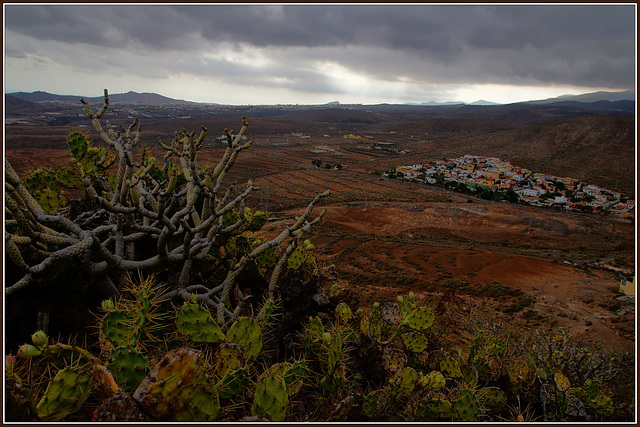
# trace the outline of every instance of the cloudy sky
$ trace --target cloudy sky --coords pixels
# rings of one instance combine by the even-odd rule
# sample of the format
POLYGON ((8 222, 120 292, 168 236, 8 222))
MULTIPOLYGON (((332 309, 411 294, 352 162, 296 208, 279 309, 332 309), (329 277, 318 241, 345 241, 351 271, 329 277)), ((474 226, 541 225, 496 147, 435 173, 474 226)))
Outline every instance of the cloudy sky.
POLYGON ((471 102, 481 99, 504 103, 605 90, 635 89, 636 4, 600 5, 435 5, 424 4, 320 5, 207 4, 203 5, 56 5, 4 4, 4 73, 6 91, 37 91, 84 96, 100 96, 104 87, 114 94, 128 91, 153 92, 179 99, 230 104, 317 104, 335 101, 364 104, 445 101, 471 102))

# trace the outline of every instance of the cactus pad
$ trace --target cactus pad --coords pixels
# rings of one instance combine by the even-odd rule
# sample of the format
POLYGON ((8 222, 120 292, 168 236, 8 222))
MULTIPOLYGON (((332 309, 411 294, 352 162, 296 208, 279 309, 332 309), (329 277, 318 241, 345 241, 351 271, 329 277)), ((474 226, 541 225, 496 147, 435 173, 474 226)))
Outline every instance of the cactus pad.
POLYGON ((438 389, 444 387, 446 383, 446 380, 442 373, 437 371, 433 371, 425 375, 421 378, 418 384, 424 388, 432 390, 438 389))
POLYGON ((449 357, 445 359, 440 362, 440 370, 447 376, 451 378, 458 378, 462 376, 462 374, 458 360, 449 357))
POLYGON ((229 399, 239 394, 245 390, 249 383, 249 379, 248 370, 241 368, 231 371, 229 371, 217 385, 218 392, 220 399, 229 399))
POLYGON ((336 307, 336 313, 337 315, 339 320, 344 323, 348 322, 353 316, 353 313, 350 307, 345 303, 339 303, 336 307))
POLYGON ((287 267, 292 270, 297 270, 303 265, 306 258, 306 250, 302 247, 298 247, 292 252, 287 261, 288 262, 287 267))
POLYGON ((215 374, 222 378, 228 372, 241 368, 244 363, 242 359, 242 350, 236 343, 223 343, 219 345, 213 360, 215 374))
POLYGON ((380 315, 385 322, 392 325, 398 325, 402 320, 402 316, 400 307, 396 304, 391 302, 385 302, 380 309, 380 315))
POLYGON ((478 400, 481 405, 487 410, 494 412, 498 412, 505 408, 507 404, 507 399, 506 395, 500 388, 496 387, 485 387, 487 388, 482 388, 478 394, 478 400))
POLYGON ((388 371, 392 372, 396 372, 403 368, 407 362, 407 357, 405 353, 401 350, 392 348, 387 346, 384 350, 382 356, 383 365, 388 371))
POLYGON ((453 408, 450 402, 441 395, 420 403, 415 409, 413 415, 413 421, 426 421, 447 420, 451 419, 453 412, 453 408))
POLYGON ((409 367, 405 367, 395 373, 389 381, 392 387, 397 390, 399 396, 408 396, 414 391, 419 376, 417 372, 413 368, 409 367))
POLYGON ((405 320, 408 326, 413 329, 418 331, 427 329, 432 326, 435 319, 435 316, 431 309, 424 307, 420 307, 413 310, 411 314, 405 320))
POLYGON ((247 317, 241 317, 234 322, 227 332, 227 341, 235 343, 242 349, 244 357, 248 360, 252 359, 258 355, 262 347, 262 329, 255 319, 247 317))
POLYGON ((134 392, 133 396, 139 403, 144 413, 156 420, 168 417, 185 409, 190 402, 198 392, 196 384, 204 375, 205 368, 203 352, 183 347, 169 352, 163 356, 134 392))
POLYGON ((428 341, 426 337, 422 334, 416 331, 412 331, 401 335, 402 341, 406 349, 414 353, 420 353, 424 351, 428 346, 428 341))
POLYGON ((69 368, 64 368, 58 372, 54 378, 49 382, 43 396, 36 407, 38 417, 46 420, 55 421, 59 421, 80 409, 82 404, 89 396, 91 389, 91 379, 89 375, 82 373, 79 369, 69 368))
POLYGON ((69 146, 71 152, 74 158, 79 161, 84 157, 87 152, 88 148, 88 142, 86 137, 83 133, 79 132, 72 132, 67 138, 67 142, 69 146))
POLYGON ((194 301, 190 302, 184 302, 183 306, 176 312, 176 319, 175 323, 179 332, 188 337, 195 343, 215 343, 225 338, 224 334, 213 318, 209 311, 201 307, 194 301))
POLYGON ((289 398, 287 393, 285 380, 283 376, 265 376, 259 380, 255 390, 252 408, 253 415, 265 416, 271 421, 279 422, 285 420, 287 406, 289 398))
POLYGON ((131 346, 122 346, 114 349, 111 353, 109 367, 116 381, 127 390, 134 390, 143 380, 146 376, 149 368, 149 363, 145 357, 137 350, 131 346))
POLYGON ((455 404, 454 415, 457 421, 469 422, 473 422, 478 420, 480 410, 479 409, 478 401, 475 395, 469 390, 464 389, 459 393, 458 398, 455 404))

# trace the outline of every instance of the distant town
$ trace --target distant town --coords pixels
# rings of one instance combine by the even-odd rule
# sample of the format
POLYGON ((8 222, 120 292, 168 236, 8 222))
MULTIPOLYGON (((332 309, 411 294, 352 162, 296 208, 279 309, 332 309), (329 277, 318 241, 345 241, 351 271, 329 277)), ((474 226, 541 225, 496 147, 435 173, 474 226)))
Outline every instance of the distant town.
POLYGON ((589 213, 606 213, 620 217, 631 216, 635 206, 635 200, 622 193, 567 177, 561 177, 534 172, 494 157, 487 157, 472 155, 465 155, 461 157, 421 164, 401 166, 383 173, 385 177, 401 179, 428 184, 441 186, 448 189, 490 200, 500 201, 589 213))

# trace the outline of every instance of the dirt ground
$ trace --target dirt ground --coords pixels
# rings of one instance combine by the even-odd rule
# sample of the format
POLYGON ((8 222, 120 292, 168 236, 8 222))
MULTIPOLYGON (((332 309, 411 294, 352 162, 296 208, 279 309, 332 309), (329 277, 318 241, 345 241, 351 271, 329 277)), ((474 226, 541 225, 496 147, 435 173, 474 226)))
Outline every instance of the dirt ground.
MULTIPOLYGON (((575 216, 510 205, 487 203, 434 203, 415 204, 356 203, 326 206, 327 212, 323 225, 314 231, 311 240, 315 244, 318 257, 324 265, 334 264, 339 273, 340 285, 348 289, 365 306, 377 301, 392 300, 398 295, 412 291, 435 307, 445 298, 448 310, 467 320, 478 316, 504 320, 531 330, 564 327, 579 340, 615 350, 632 349, 634 342, 635 300, 617 295, 618 277, 614 272, 586 266, 587 257, 593 256, 590 262, 603 261, 611 251, 611 233, 617 235, 621 242, 633 244, 633 226, 582 216, 575 216), (442 285, 453 278, 465 282, 465 288, 451 292, 442 285), (530 304, 518 312, 504 312, 506 308, 524 298, 530 304), (490 290, 504 288, 516 295, 500 295, 490 290)), ((271 224, 276 229, 283 224, 271 224)))

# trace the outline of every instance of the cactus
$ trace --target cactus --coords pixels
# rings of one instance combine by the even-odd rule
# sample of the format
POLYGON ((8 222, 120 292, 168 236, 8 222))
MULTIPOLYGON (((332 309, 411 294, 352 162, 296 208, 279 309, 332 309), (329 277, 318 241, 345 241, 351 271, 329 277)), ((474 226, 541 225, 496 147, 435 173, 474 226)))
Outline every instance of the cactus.
POLYGON ((256 386, 254 395, 253 404, 251 410, 253 415, 263 416, 274 422, 284 421, 285 419, 289 397, 286 388, 285 378, 282 376, 271 376, 267 375, 260 378, 256 386))
POLYGON ((56 174, 55 178, 62 186, 70 188, 80 186, 82 183, 80 175, 77 170, 71 167, 67 166, 59 169, 56 174))
POLYGON ((561 372, 555 372, 554 375, 554 382, 556 386, 557 390, 564 393, 564 392, 568 391, 571 386, 571 383, 569 379, 561 372))
POLYGON ((506 407, 507 403, 507 399, 506 395, 500 388, 496 387, 485 387, 480 390, 477 394, 478 401, 481 406, 486 410, 492 412, 498 412, 502 410, 506 407))
POLYGON ((91 389, 91 377, 81 371, 77 368, 65 368, 57 372, 55 376, 48 384, 43 396, 38 403, 36 407, 38 417, 50 421, 59 421, 79 410, 84 402, 89 396, 91 389))
POLYGON ((119 422, 140 421, 144 421, 144 417, 136 400, 129 395, 124 393, 119 393, 101 402, 94 410, 91 421, 94 422, 119 422))
POLYGON ((87 152, 87 150, 89 147, 89 143, 86 135, 80 132, 75 131, 71 133, 67 138, 67 142, 69 146, 71 152, 74 158, 78 161, 82 160, 87 152))
POLYGON ((382 355, 382 359, 383 365, 385 369, 391 372, 396 372, 402 369, 406 365, 408 360, 406 354, 401 350, 393 348, 387 346, 384 350, 382 355))
POLYGON ((506 346, 507 346, 506 342, 498 337, 492 337, 487 340, 484 348, 487 355, 492 356, 498 356, 503 354, 506 350, 506 346))
POLYGON ((274 248, 271 248, 261 253, 256 259, 256 262, 260 268, 273 268, 276 264, 276 254, 274 248))
POLYGON ((288 259, 287 268, 291 270, 298 270, 303 264, 306 258, 306 252, 304 248, 298 246, 291 254, 288 259))
POLYGON ((527 381, 530 376, 530 370, 528 365, 524 361, 520 360, 516 360, 510 364, 507 369, 507 373, 511 384, 516 388, 520 386, 527 381))
POLYGON ((455 401, 454 416, 457 421, 470 422, 474 422, 478 420, 480 411, 477 398, 471 390, 464 389, 459 393, 456 403, 455 401))
POLYGON ((405 320, 406 323, 410 328, 418 331, 425 330, 432 326, 435 319, 435 316, 431 309, 424 307, 420 307, 413 310, 412 312, 405 320))
POLYGON ((41 190, 37 190, 33 192, 33 196, 37 202, 42 208, 46 214, 59 209, 64 206, 65 202, 64 198, 58 193, 48 189, 43 189, 41 190))
MULTIPOLYGON (((37 286, 62 295, 70 289, 56 282, 62 279, 53 267, 66 260, 77 266, 77 278, 92 286, 78 286, 90 295, 115 296, 122 290, 122 278, 133 271, 179 271, 178 281, 172 281, 172 288, 164 290, 166 299, 189 296, 188 286, 197 286, 199 300, 216 309, 216 320, 220 325, 234 318, 234 291, 243 270, 256 267, 255 260, 265 253, 260 260, 263 266, 274 266, 273 250, 287 241, 297 244, 311 227, 321 220, 324 212, 312 220, 311 211, 329 192, 319 193, 295 223, 272 239, 253 248, 228 269, 216 271, 226 275, 221 282, 195 285, 192 271, 215 247, 220 248, 231 237, 260 230, 266 222, 267 216, 244 205, 255 188, 251 181, 238 196, 223 189, 224 180, 240 153, 251 146, 252 141, 242 142, 248 130, 248 121, 244 117, 240 132, 231 138, 224 154, 215 166, 203 169, 197 163, 198 151, 203 148, 207 132, 203 126, 201 133, 180 131, 170 143, 158 142, 166 154, 155 159, 149 149, 143 147, 141 156, 136 156, 141 138, 141 124, 136 120, 126 129, 104 129, 101 120, 109 106, 108 93, 105 89, 103 106, 96 112, 81 99, 87 115, 105 147, 93 146, 87 135, 76 131, 68 135, 67 142, 72 155, 71 166, 55 172, 40 170, 27 179, 30 185, 45 182, 45 187, 27 189, 9 162, 5 162, 7 223, 18 225, 16 238, 11 237, 11 257, 21 269, 22 276, 5 285, 5 295, 9 296, 26 287, 37 286), (62 185, 77 185, 80 179, 88 201, 110 216, 107 224, 95 224, 99 217, 82 215, 75 219, 42 217, 65 204, 57 189, 62 185), (117 159, 117 173, 110 174, 108 169, 117 159)), ((291 261, 291 267, 299 269, 314 246, 305 240, 291 261)), ((270 294, 277 287, 283 269, 277 263, 269 281, 270 294)))
POLYGON ((397 392, 399 396, 409 396, 414 390, 417 384, 419 376, 417 372, 413 368, 409 367, 405 367, 395 373, 389 381, 393 389, 397 392))
POLYGON ((229 399, 243 392, 249 384, 249 375, 247 370, 243 368, 228 371, 216 386, 220 399, 229 399))
POLYGON ((196 386, 196 392, 185 410, 178 413, 175 418, 176 421, 196 421, 200 422, 207 421, 215 421, 219 416, 221 409, 220 396, 219 391, 212 380, 205 375, 204 379, 201 379, 196 386))
POLYGON ((193 349, 183 347, 167 352, 153 368, 136 389, 133 396, 139 403, 144 413, 148 416, 156 420, 162 419, 180 412, 185 409, 198 392, 197 384, 204 374, 206 368, 203 353, 193 349))
POLYGON ((385 322, 392 325, 398 325, 402 320, 402 315, 400 307, 396 303, 387 302, 382 305, 380 311, 380 315, 385 322))
POLYGON ((364 399, 362 406, 362 411, 364 415, 370 418, 373 418, 377 416, 386 408, 390 401, 392 392, 390 388, 386 387, 380 389, 374 390, 367 394, 367 395, 364 399))
POLYGON ((341 322, 346 323, 353 318, 353 313, 350 307, 345 303, 339 303, 336 307, 335 311, 338 318, 341 322))
MULTIPOLYGON (((101 332, 104 338, 108 340, 115 346, 125 346, 131 344, 133 340, 133 334, 131 330, 128 326, 129 318, 123 310, 112 308, 107 310, 101 321, 101 332)), ((103 304, 103 310, 108 305, 103 304)))
POLYGON ((189 303, 185 301, 180 309, 176 311, 176 318, 175 322, 178 332, 185 336, 189 337, 194 343, 216 343, 225 338, 224 334, 213 318, 209 311, 199 306, 195 294, 189 303))
POLYGON ((247 317, 241 317, 233 323, 227 332, 227 341, 235 343, 240 347, 246 360, 250 360, 256 357, 259 353, 262 347, 262 329, 255 319, 247 317))
POLYGON ((133 347, 129 345, 125 345, 114 349, 111 353, 109 367, 117 382, 123 386, 127 390, 131 391, 135 390, 138 386, 145 378, 149 369, 149 363, 145 356, 133 347))
POLYGON ((451 378, 458 378, 462 376, 461 368, 460 367, 459 361, 453 358, 449 357, 440 362, 440 370, 447 376, 451 378))
POLYGON ((439 389, 445 386, 446 380, 442 373, 438 371, 431 371, 430 373, 421 377, 418 383, 421 387, 431 390, 439 389))
POLYGON ((412 419, 415 421, 427 421, 450 420, 453 414, 453 408, 451 402, 447 400, 442 396, 440 395, 420 403, 414 410, 412 419))
POLYGON ((428 346, 428 341, 426 337, 422 334, 415 331, 411 331, 401 335, 402 341, 406 349, 414 353, 422 353, 428 346))
POLYGON ((213 359, 214 371, 218 377, 222 377, 230 371, 243 367, 244 363, 243 361, 241 348, 236 343, 221 343, 218 347, 213 359))

